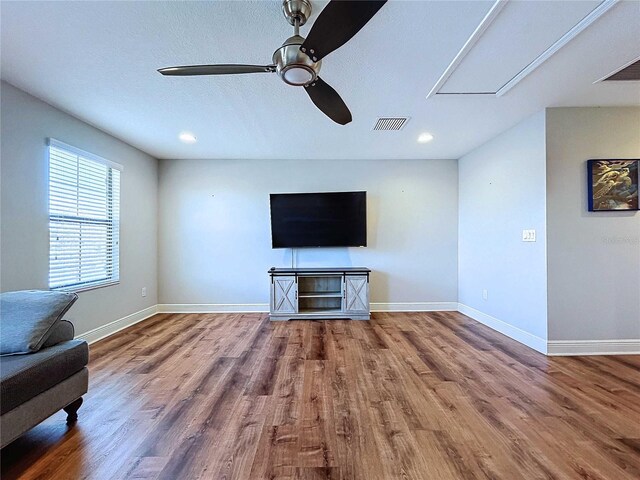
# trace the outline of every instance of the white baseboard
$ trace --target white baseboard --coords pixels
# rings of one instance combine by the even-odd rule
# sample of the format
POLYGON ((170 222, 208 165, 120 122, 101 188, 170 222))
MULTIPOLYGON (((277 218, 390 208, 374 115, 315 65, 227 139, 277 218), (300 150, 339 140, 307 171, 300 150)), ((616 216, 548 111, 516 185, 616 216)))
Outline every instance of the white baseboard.
MULTIPOLYGON (((269 311, 269 304, 158 304, 158 313, 249 313, 254 312, 265 313, 269 311)), ((414 303, 371 303, 371 312, 417 312, 440 311, 457 311, 457 302, 416 302, 414 303)))
POLYGON ((547 354, 547 341, 530 333, 516 327, 505 322, 466 305, 460 303, 458 306, 458 311, 479 322, 541 353, 547 354))
POLYGON ((158 305, 154 305, 149 307, 94 329, 87 332, 76 335, 76 338, 85 340, 90 344, 109 336, 117 332, 142 321, 158 313, 157 309, 158 305))
POLYGON ((457 311, 458 307, 457 302, 414 302, 412 303, 371 303, 370 306, 372 312, 420 312, 443 311, 457 311))
MULTIPOLYGON (((640 354, 640 339, 606 340, 547 341, 473 308, 463 304, 452 302, 416 302, 412 303, 371 303, 371 312, 418 312, 441 311, 458 311, 483 324, 541 353, 552 356, 591 355, 609 355, 640 354)), ((269 309, 269 304, 157 304, 144 309, 84 333, 78 334, 76 338, 84 339, 90 344, 107 337, 119 331, 136 324, 158 313, 266 313, 269 309)))
POLYGON ((269 312, 269 303, 259 304, 158 304, 158 313, 255 313, 265 313, 269 312))
POLYGON ((640 339, 625 339, 621 340, 589 340, 567 341, 549 341, 547 354, 551 356, 599 355, 611 355, 640 354, 640 339))

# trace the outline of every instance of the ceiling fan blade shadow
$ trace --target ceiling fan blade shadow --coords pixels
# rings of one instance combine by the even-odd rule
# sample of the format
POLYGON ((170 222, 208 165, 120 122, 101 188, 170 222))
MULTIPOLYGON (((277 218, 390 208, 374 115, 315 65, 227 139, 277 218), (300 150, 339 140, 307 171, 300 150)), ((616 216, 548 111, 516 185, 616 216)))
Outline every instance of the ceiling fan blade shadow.
POLYGON ((321 111, 335 122, 341 125, 345 125, 352 121, 352 115, 348 108, 337 92, 328 84, 318 76, 314 82, 304 87, 311 100, 321 111))
POLYGON ((275 72, 275 65, 254 65, 232 64, 218 64, 216 65, 202 65, 180 66, 170 67, 159 69, 158 72, 166 76, 190 76, 213 75, 240 74, 255 73, 268 73, 275 72))
POLYGON ((321 11, 300 49, 311 57, 314 61, 318 61, 347 42, 368 23, 386 2, 388 0, 333 0, 321 11))

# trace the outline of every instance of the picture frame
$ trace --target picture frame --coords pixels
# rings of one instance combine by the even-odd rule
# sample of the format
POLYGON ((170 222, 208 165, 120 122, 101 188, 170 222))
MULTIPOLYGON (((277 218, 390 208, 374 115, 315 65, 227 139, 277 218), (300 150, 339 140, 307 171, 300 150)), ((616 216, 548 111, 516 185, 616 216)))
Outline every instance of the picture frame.
POLYGON ((640 209, 638 197, 639 191, 639 179, 640 159, 593 159, 587 161, 588 208, 590 212, 607 211, 636 211, 640 209))

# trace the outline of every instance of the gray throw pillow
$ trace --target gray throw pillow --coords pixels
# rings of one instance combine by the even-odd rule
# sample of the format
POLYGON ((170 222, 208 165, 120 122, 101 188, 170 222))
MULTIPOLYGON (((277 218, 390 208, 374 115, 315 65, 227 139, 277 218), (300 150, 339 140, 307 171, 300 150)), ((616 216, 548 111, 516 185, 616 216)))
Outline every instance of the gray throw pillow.
POLYGON ((38 351, 42 346, 50 332, 77 299, 77 294, 65 292, 45 291, 24 291, 8 292, 0 294, 0 355, 24 354, 38 351))

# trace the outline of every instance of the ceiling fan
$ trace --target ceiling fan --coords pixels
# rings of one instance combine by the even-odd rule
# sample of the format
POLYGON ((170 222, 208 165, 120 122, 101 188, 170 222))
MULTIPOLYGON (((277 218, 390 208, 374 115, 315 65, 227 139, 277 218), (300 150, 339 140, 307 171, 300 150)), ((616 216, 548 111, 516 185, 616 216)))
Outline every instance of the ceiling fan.
POLYGON ((305 24, 313 9, 309 0, 284 0, 282 8, 285 17, 294 28, 294 35, 288 38, 273 54, 272 64, 266 65, 227 64, 180 66, 163 68, 158 70, 161 74, 169 76, 187 76, 262 73, 277 73, 284 82, 293 86, 303 86, 312 101, 321 111, 338 124, 344 125, 352 121, 351 113, 336 91, 319 77, 322 59, 327 55, 346 43, 377 13, 387 0, 331 0, 315 21, 306 39, 299 34, 299 27, 305 24))

